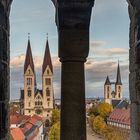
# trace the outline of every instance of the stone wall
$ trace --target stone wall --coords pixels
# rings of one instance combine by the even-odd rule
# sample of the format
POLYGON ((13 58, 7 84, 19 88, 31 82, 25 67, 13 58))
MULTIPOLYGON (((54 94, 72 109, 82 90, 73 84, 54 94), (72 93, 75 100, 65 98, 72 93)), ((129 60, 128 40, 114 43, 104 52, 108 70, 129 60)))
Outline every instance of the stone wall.
POLYGON ((129 6, 130 25, 130 43, 129 60, 130 64, 129 68, 130 70, 129 81, 129 85, 131 104, 131 132, 130 139, 133 140, 139 140, 140 138, 140 1, 138 0, 128 0, 129 6))
POLYGON ((9 88, 10 78, 9 73, 10 75, 9 64, 10 53, 9 48, 10 45, 9 40, 9 29, 10 29, 9 25, 9 21, 10 7, 12 0, 0 0, 0 140, 8 140, 9 128, 9 94, 10 96, 9 88))

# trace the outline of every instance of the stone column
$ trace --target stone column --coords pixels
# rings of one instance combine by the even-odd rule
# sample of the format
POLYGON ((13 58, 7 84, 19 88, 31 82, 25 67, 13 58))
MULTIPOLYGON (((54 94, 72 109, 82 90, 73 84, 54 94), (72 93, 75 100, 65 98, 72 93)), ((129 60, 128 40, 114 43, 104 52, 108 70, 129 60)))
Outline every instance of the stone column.
POLYGON ((1 0, 0 3, 0 140, 9 140, 9 127, 10 129, 9 122, 9 99, 10 91, 9 87, 10 83, 10 79, 9 60, 10 56, 9 41, 9 19, 10 7, 12 0, 1 0))
POLYGON ((129 70, 130 68, 129 83, 129 87, 131 103, 131 129, 130 140, 140 140, 140 1, 138 0, 128 0, 129 6, 130 25, 130 46, 129 59, 130 63, 129 70))
POLYGON ((59 0, 57 1, 53 1, 56 7, 56 23, 58 28, 59 44, 59 54, 60 60, 62 64, 61 91, 61 140, 86 140, 86 126, 85 105, 85 83, 84 66, 84 62, 85 62, 88 55, 89 49, 89 30, 90 20, 92 8, 94 4, 94 0, 59 0))

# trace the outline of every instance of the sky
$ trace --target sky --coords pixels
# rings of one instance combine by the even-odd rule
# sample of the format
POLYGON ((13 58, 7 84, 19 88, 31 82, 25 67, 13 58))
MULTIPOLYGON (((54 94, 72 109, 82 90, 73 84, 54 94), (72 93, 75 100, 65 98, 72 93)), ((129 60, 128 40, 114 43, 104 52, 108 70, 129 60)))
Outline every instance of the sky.
MULTIPOLYGON (((127 5, 128 7, 126 0, 96 0, 92 13, 91 17, 90 30, 90 49, 89 56, 85 65, 86 87, 86 97, 103 97, 104 84, 107 74, 109 77, 111 82, 116 82, 117 64, 119 58, 123 87, 123 97, 128 99, 129 95, 129 84, 128 86, 129 64, 129 19, 127 5)), ((40 90, 42 86, 41 70, 45 47, 47 35, 48 34, 50 50, 54 69, 54 80, 53 78, 54 93, 56 98, 60 97, 61 90, 60 89, 61 65, 59 61, 58 54, 58 41, 57 30, 55 22, 55 9, 51 0, 14 0, 12 4, 10 19, 11 31, 10 42, 11 40, 11 57, 10 61, 11 75, 11 81, 10 86, 11 94, 10 99, 18 99, 20 96, 20 89, 23 89, 24 85, 23 76, 24 75, 23 70, 24 63, 26 50, 27 49, 28 33, 30 33, 30 38, 37 78, 37 85, 40 90)))

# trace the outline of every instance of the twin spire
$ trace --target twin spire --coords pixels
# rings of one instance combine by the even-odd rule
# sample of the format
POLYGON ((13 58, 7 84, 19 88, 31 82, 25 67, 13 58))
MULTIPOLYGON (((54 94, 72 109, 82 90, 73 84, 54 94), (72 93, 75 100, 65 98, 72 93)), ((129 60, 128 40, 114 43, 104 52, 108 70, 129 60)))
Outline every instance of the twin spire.
MULTIPOLYGON (((34 73, 35 73, 34 66, 34 64, 32 54, 31 46, 29 34, 28 35, 28 41, 26 54, 24 66, 24 73, 25 73, 29 65, 30 65, 31 68, 34 73)), ((53 74, 53 68, 51 58, 50 52, 49 48, 48 37, 47 38, 46 45, 44 58, 42 68, 42 72, 44 73, 47 67, 48 65, 50 69, 53 74)))
MULTIPOLYGON (((118 85, 122 85, 121 78, 120 70, 119 61, 118 62, 117 74, 116 83, 114 84, 118 85)), ((105 85, 111 85, 111 83, 108 76, 107 76, 106 80, 105 85)))

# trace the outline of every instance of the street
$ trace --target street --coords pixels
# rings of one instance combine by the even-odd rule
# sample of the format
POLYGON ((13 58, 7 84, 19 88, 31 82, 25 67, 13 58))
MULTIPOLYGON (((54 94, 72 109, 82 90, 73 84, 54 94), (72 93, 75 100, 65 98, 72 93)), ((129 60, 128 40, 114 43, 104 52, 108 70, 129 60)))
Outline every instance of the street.
POLYGON ((91 129, 87 123, 87 140, 106 140, 104 139, 99 135, 95 134, 91 129))

